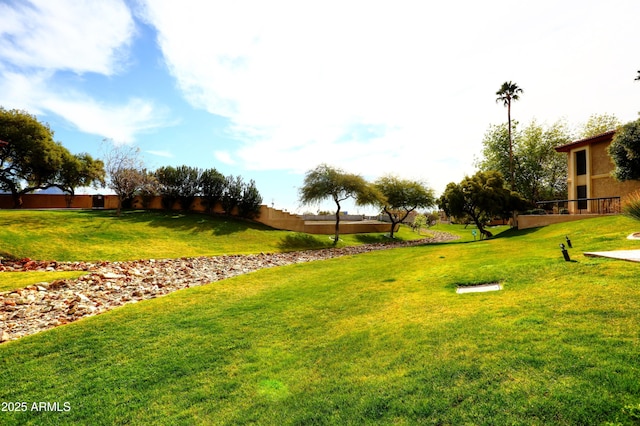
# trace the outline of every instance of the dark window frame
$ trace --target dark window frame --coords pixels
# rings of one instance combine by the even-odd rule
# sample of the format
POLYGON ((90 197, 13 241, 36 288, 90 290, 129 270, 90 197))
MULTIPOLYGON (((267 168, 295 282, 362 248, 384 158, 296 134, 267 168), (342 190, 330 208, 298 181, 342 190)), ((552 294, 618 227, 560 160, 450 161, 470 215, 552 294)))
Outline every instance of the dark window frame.
POLYGON ((587 191, 587 185, 580 185, 576 187, 576 193, 578 201, 578 209, 581 210, 585 210, 588 208, 587 191))
POLYGON ((575 153, 576 171, 576 175, 580 176, 581 175, 586 175, 587 173, 587 161, 586 150, 580 150, 575 153))

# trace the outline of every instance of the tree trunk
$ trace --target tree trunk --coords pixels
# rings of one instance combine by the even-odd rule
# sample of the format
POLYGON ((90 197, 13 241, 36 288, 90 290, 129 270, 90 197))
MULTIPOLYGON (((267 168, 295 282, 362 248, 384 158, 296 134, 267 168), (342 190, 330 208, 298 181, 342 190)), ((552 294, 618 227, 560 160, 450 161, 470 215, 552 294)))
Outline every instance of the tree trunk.
POLYGON ((408 217, 409 213, 416 209, 412 209, 405 211, 405 212, 402 218, 397 219, 399 220, 394 220, 394 214, 389 211, 385 208, 384 207, 384 211, 388 216, 391 222, 390 238, 392 239, 394 238, 395 226, 400 223, 404 222, 404 220, 408 217))
POLYGON ((515 185, 514 169, 513 164, 512 131, 511 121, 510 108, 510 100, 507 106, 508 110, 508 124, 509 146, 509 151, 510 169, 511 191, 514 191, 515 185))
POLYGON ((22 194, 17 192, 12 192, 12 195, 14 206, 13 208, 17 209, 21 207, 23 203, 22 198, 22 194))
POLYGON ((338 245, 339 236, 339 232, 340 212, 340 205, 338 201, 336 201, 337 208, 336 213, 335 233, 334 238, 334 245, 338 245))

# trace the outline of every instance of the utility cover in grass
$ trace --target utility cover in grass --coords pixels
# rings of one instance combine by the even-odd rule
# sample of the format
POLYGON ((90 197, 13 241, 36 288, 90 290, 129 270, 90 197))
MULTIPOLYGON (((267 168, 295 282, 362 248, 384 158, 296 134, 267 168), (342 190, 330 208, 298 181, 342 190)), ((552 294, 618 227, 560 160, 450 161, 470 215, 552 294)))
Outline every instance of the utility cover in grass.
POLYGON ((484 284, 472 285, 458 286, 456 292, 456 293, 460 294, 467 293, 473 293, 482 292, 497 291, 502 289, 502 286, 498 283, 486 283, 484 284))

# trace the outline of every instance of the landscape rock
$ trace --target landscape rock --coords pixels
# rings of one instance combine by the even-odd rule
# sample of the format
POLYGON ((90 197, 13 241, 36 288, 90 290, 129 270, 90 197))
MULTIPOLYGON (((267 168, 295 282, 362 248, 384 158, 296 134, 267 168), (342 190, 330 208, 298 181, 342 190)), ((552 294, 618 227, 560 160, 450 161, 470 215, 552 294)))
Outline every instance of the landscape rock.
POLYGON ((281 253, 169 259, 154 259, 125 262, 101 262, 97 263, 38 261, 27 259, 13 262, 2 260, 3 274, 15 271, 38 270, 71 271, 86 271, 87 274, 73 280, 66 279, 56 280, 50 283, 40 283, 0 294, 0 343, 12 340, 72 322, 84 317, 95 315, 123 305, 161 296, 177 290, 202 285, 266 268, 333 258, 384 249, 419 245, 456 239, 451 234, 431 231, 435 237, 419 240, 399 243, 391 242, 348 247, 281 253))

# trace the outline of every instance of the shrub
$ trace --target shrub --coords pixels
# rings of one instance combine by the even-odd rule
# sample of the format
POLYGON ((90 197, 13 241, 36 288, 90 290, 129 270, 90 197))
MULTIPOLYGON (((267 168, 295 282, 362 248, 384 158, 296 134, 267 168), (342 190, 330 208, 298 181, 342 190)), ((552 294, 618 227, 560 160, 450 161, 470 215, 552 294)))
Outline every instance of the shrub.
POLYGON ((260 212, 260 206, 262 202, 262 198, 252 179, 248 184, 243 184, 242 196, 239 202, 239 215, 246 218, 252 219, 258 216, 260 212))
POLYGON ((526 215, 546 215, 546 211, 543 209, 531 209, 533 210, 528 210, 523 213, 526 215))
POLYGON ((622 206, 623 213, 627 216, 640 221, 640 191, 636 191, 636 192, 629 195, 625 200, 622 206))

